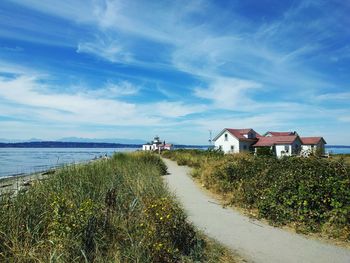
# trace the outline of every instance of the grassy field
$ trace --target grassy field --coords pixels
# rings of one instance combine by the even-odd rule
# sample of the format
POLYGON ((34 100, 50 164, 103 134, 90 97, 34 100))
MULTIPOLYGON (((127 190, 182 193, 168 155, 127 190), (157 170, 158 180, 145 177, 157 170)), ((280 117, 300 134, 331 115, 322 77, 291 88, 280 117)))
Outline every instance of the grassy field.
POLYGON ((109 160, 100 161, 85 165, 71 166, 61 169, 44 181, 38 181, 26 191, 20 191, 15 198, 1 197, 0 202, 0 262, 6 262, 193 262, 235 262, 234 256, 227 250, 197 232, 187 220, 185 214, 164 186, 161 175, 166 173, 166 167, 159 157, 150 154, 134 153, 132 154, 116 154, 109 160))
POLYGON ((267 219, 272 225, 288 225, 300 232, 307 233, 317 233, 325 237, 350 242, 350 167, 343 158, 335 157, 329 159, 317 158, 300 158, 294 157, 278 159, 271 157, 258 157, 248 154, 225 155, 211 151, 187 150, 178 151, 166 152, 162 156, 176 160, 179 164, 194 167, 193 176, 199 179, 201 184, 208 189, 224 197, 229 204, 244 209, 260 218, 267 219))
POLYGON ((348 165, 350 165, 350 154, 338 154, 334 155, 331 155, 331 159, 332 158, 336 160, 338 160, 347 164, 348 165))

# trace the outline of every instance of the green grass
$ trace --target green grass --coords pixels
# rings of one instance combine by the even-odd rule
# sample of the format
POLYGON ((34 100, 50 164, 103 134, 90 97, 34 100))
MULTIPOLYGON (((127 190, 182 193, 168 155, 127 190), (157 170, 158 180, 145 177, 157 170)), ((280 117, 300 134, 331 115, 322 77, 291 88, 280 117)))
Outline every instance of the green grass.
POLYGON ((337 160, 338 160, 347 164, 350 165, 350 154, 335 154, 331 155, 331 158, 337 160))
POLYGON ((69 166, 60 170, 43 182, 38 181, 26 192, 21 192, 14 198, 2 198, 0 206, 0 262, 7 262, 233 262, 233 257, 230 252, 196 232, 194 227, 188 222, 185 214, 164 186, 161 175, 166 173, 166 167, 159 157, 151 154, 134 153, 132 154, 115 154, 111 160, 100 161, 85 165, 69 166), (224 261, 227 257, 231 261, 224 261))
POLYGON ((345 241, 350 241, 350 167, 342 158, 300 158, 294 157, 278 159, 271 157, 257 157, 247 154, 222 155, 211 152, 197 152, 175 151, 166 153, 165 156, 178 161, 182 164, 194 167, 193 176, 199 178, 202 184, 207 188, 226 197, 229 203, 253 212, 257 212, 258 217, 264 218, 274 225, 285 225, 294 226, 297 231, 308 233, 312 232, 345 241))

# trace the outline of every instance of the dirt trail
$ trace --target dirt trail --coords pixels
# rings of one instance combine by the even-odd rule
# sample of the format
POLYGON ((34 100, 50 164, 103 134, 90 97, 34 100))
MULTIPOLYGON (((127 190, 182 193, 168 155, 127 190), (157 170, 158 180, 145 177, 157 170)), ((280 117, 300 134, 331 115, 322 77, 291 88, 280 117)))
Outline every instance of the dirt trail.
POLYGON ((200 229, 204 231, 207 235, 216 239, 249 261, 253 262, 272 263, 287 263, 291 262, 296 263, 350 263, 350 250, 338 247, 315 240, 311 240, 297 234, 292 233, 270 226, 249 218, 231 209, 225 209, 215 200, 208 196, 200 189, 196 185, 189 176, 190 168, 183 166, 178 166, 175 162, 165 159, 164 160, 168 168, 169 173, 165 178, 170 190, 174 192, 185 209, 191 221, 200 229))

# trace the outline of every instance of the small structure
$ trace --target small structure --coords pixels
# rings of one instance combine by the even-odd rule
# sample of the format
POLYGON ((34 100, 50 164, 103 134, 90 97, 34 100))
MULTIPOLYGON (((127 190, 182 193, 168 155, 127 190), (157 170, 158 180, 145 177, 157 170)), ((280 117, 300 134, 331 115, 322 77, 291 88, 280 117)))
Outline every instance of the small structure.
POLYGON ((145 151, 158 151, 167 150, 171 150, 173 149, 173 145, 172 144, 168 144, 164 141, 162 142, 159 137, 160 136, 155 136, 152 142, 144 144, 142 147, 142 150, 145 151))
POLYGON ((299 154, 301 150, 302 142, 299 136, 297 135, 287 135, 283 136, 276 136, 260 137, 259 139, 253 146, 256 150, 260 147, 270 147, 275 156, 279 158, 284 156, 288 156, 295 155, 299 154))
POLYGON ((215 149, 221 149, 225 153, 231 153, 248 152, 253 150, 252 145, 256 143, 259 137, 262 137, 257 132, 250 128, 246 129, 240 129, 224 128, 213 140, 215 143, 215 149))
POLYGON ((311 154, 315 154, 324 155, 325 153, 325 146, 326 142, 323 137, 301 137, 302 145, 302 151, 306 153, 307 155, 311 154))

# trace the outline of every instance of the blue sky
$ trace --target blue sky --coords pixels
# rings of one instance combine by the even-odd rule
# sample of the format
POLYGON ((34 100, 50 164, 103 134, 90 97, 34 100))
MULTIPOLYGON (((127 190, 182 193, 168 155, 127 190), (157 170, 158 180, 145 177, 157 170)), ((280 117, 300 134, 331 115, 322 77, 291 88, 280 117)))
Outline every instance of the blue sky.
POLYGON ((327 0, 282 1, 278 0, 212 1, 172 1, 68 0, 53 1, 29 0, 2 0, 0 4, 0 138, 15 139, 41 138, 48 140, 74 136, 88 138, 135 138, 148 140, 157 134, 171 142, 193 144, 207 144, 209 129, 215 134, 225 127, 238 128, 252 128, 261 133, 270 130, 296 130, 303 136, 324 136, 329 144, 350 144, 350 1, 327 0))

